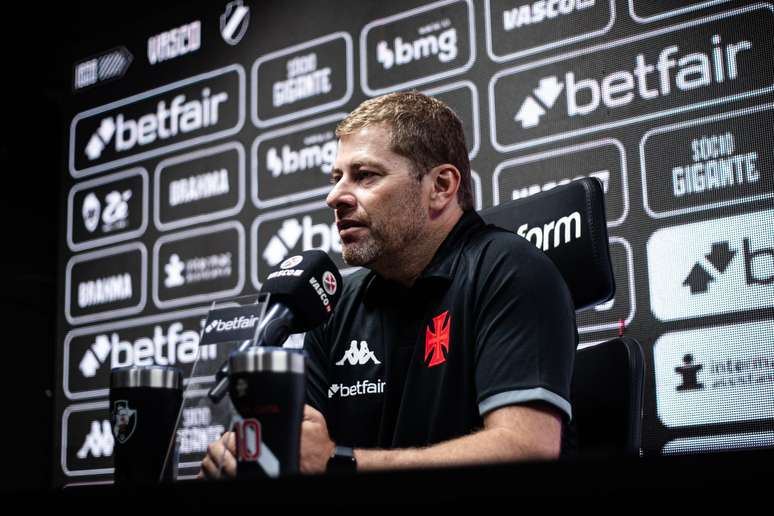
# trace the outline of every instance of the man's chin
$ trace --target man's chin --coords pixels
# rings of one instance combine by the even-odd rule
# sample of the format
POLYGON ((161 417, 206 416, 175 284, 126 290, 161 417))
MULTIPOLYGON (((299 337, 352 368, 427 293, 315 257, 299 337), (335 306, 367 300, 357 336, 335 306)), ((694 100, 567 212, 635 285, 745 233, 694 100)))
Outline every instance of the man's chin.
POLYGON ((375 261, 378 253, 373 249, 367 246, 352 244, 342 244, 342 256, 343 260, 347 265, 355 267, 358 266, 362 266, 366 267, 375 261))

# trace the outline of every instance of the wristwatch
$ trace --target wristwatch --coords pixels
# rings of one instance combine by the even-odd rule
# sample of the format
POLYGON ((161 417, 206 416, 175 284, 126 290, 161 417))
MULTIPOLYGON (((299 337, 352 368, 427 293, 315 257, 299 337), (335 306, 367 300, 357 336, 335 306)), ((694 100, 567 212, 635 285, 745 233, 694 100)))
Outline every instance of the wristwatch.
POLYGON ((357 468, 357 462, 354 455, 354 450, 352 447, 342 446, 335 446, 335 447, 327 463, 326 472, 330 473, 351 472, 355 472, 357 468))

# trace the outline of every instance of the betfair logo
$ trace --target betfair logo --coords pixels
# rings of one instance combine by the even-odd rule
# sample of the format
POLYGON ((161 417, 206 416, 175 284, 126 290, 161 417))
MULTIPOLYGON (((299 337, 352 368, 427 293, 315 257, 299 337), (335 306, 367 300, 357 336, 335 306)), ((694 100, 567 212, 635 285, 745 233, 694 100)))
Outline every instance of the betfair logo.
POLYGON ((318 249, 328 252, 341 253, 341 241, 335 223, 329 225, 325 223, 314 224, 311 216, 303 216, 300 221, 294 218, 284 220, 276 235, 272 236, 262 253, 262 257, 270 267, 274 267, 284 260, 292 250, 296 250, 300 241, 301 246, 298 250, 303 251, 318 249))
POLYGON ((103 118, 99 127, 91 137, 83 151, 91 162, 99 158, 112 141, 116 152, 126 152, 138 146, 142 147, 158 140, 164 140, 218 124, 220 106, 228 100, 229 96, 227 92, 212 93, 210 88, 206 87, 201 90, 200 98, 188 100, 185 95, 181 94, 174 97, 167 108, 166 100, 162 100, 157 103, 155 112, 144 114, 135 120, 127 118, 123 113, 103 118))
POLYGON ((614 110, 628 106, 638 100, 649 101, 679 93, 688 92, 738 80, 741 76, 740 65, 753 48, 752 41, 746 40, 724 43, 720 35, 715 34, 704 45, 705 51, 686 51, 675 45, 664 47, 659 53, 655 62, 649 62, 643 53, 636 54, 632 69, 616 70, 600 78, 584 77, 574 71, 567 71, 563 77, 549 76, 541 78, 536 88, 522 102, 513 119, 525 129, 537 127, 546 113, 557 105, 557 101, 564 92, 567 117, 581 117, 590 115, 601 109, 614 110))
POLYGON ((550 76, 540 80, 539 86, 533 90, 534 97, 529 95, 524 101, 514 118, 515 121, 520 122, 523 128, 527 128, 536 127, 539 123, 542 116, 546 114, 546 108, 549 109, 553 107, 562 91, 564 84, 558 81, 557 76, 550 76), (540 103, 535 99, 540 99, 540 103))

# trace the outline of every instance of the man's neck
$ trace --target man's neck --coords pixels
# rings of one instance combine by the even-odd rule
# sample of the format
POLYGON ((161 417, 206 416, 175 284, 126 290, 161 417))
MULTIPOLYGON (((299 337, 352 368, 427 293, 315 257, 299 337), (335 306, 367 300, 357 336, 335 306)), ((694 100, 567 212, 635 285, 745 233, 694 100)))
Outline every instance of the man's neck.
POLYGON ((385 279, 396 282, 405 287, 411 287, 432 260, 443 242, 463 215, 463 211, 456 206, 456 209, 450 210, 427 224, 426 229, 413 242, 409 242, 402 250, 390 256, 382 256, 378 262, 369 267, 385 279))

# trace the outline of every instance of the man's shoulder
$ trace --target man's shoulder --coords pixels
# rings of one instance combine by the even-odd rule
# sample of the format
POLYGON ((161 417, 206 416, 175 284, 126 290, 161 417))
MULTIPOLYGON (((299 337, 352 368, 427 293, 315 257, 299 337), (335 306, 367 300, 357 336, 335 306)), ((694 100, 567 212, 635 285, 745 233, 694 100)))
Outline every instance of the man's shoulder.
POLYGON ((511 231, 491 224, 488 224, 475 230, 471 235, 463 249, 465 254, 471 256, 493 255, 504 254, 517 257, 522 256, 540 256, 546 258, 544 253, 535 247, 531 242, 511 231))
POLYGON ((511 273, 527 282, 552 280, 563 283, 560 273, 551 259, 531 242, 511 231, 494 225, 489 224, 479 228, 471 235, 463 249, 462 255, 465 268, 472 273, 466 276, 475 277, 497 275, 511 273))

